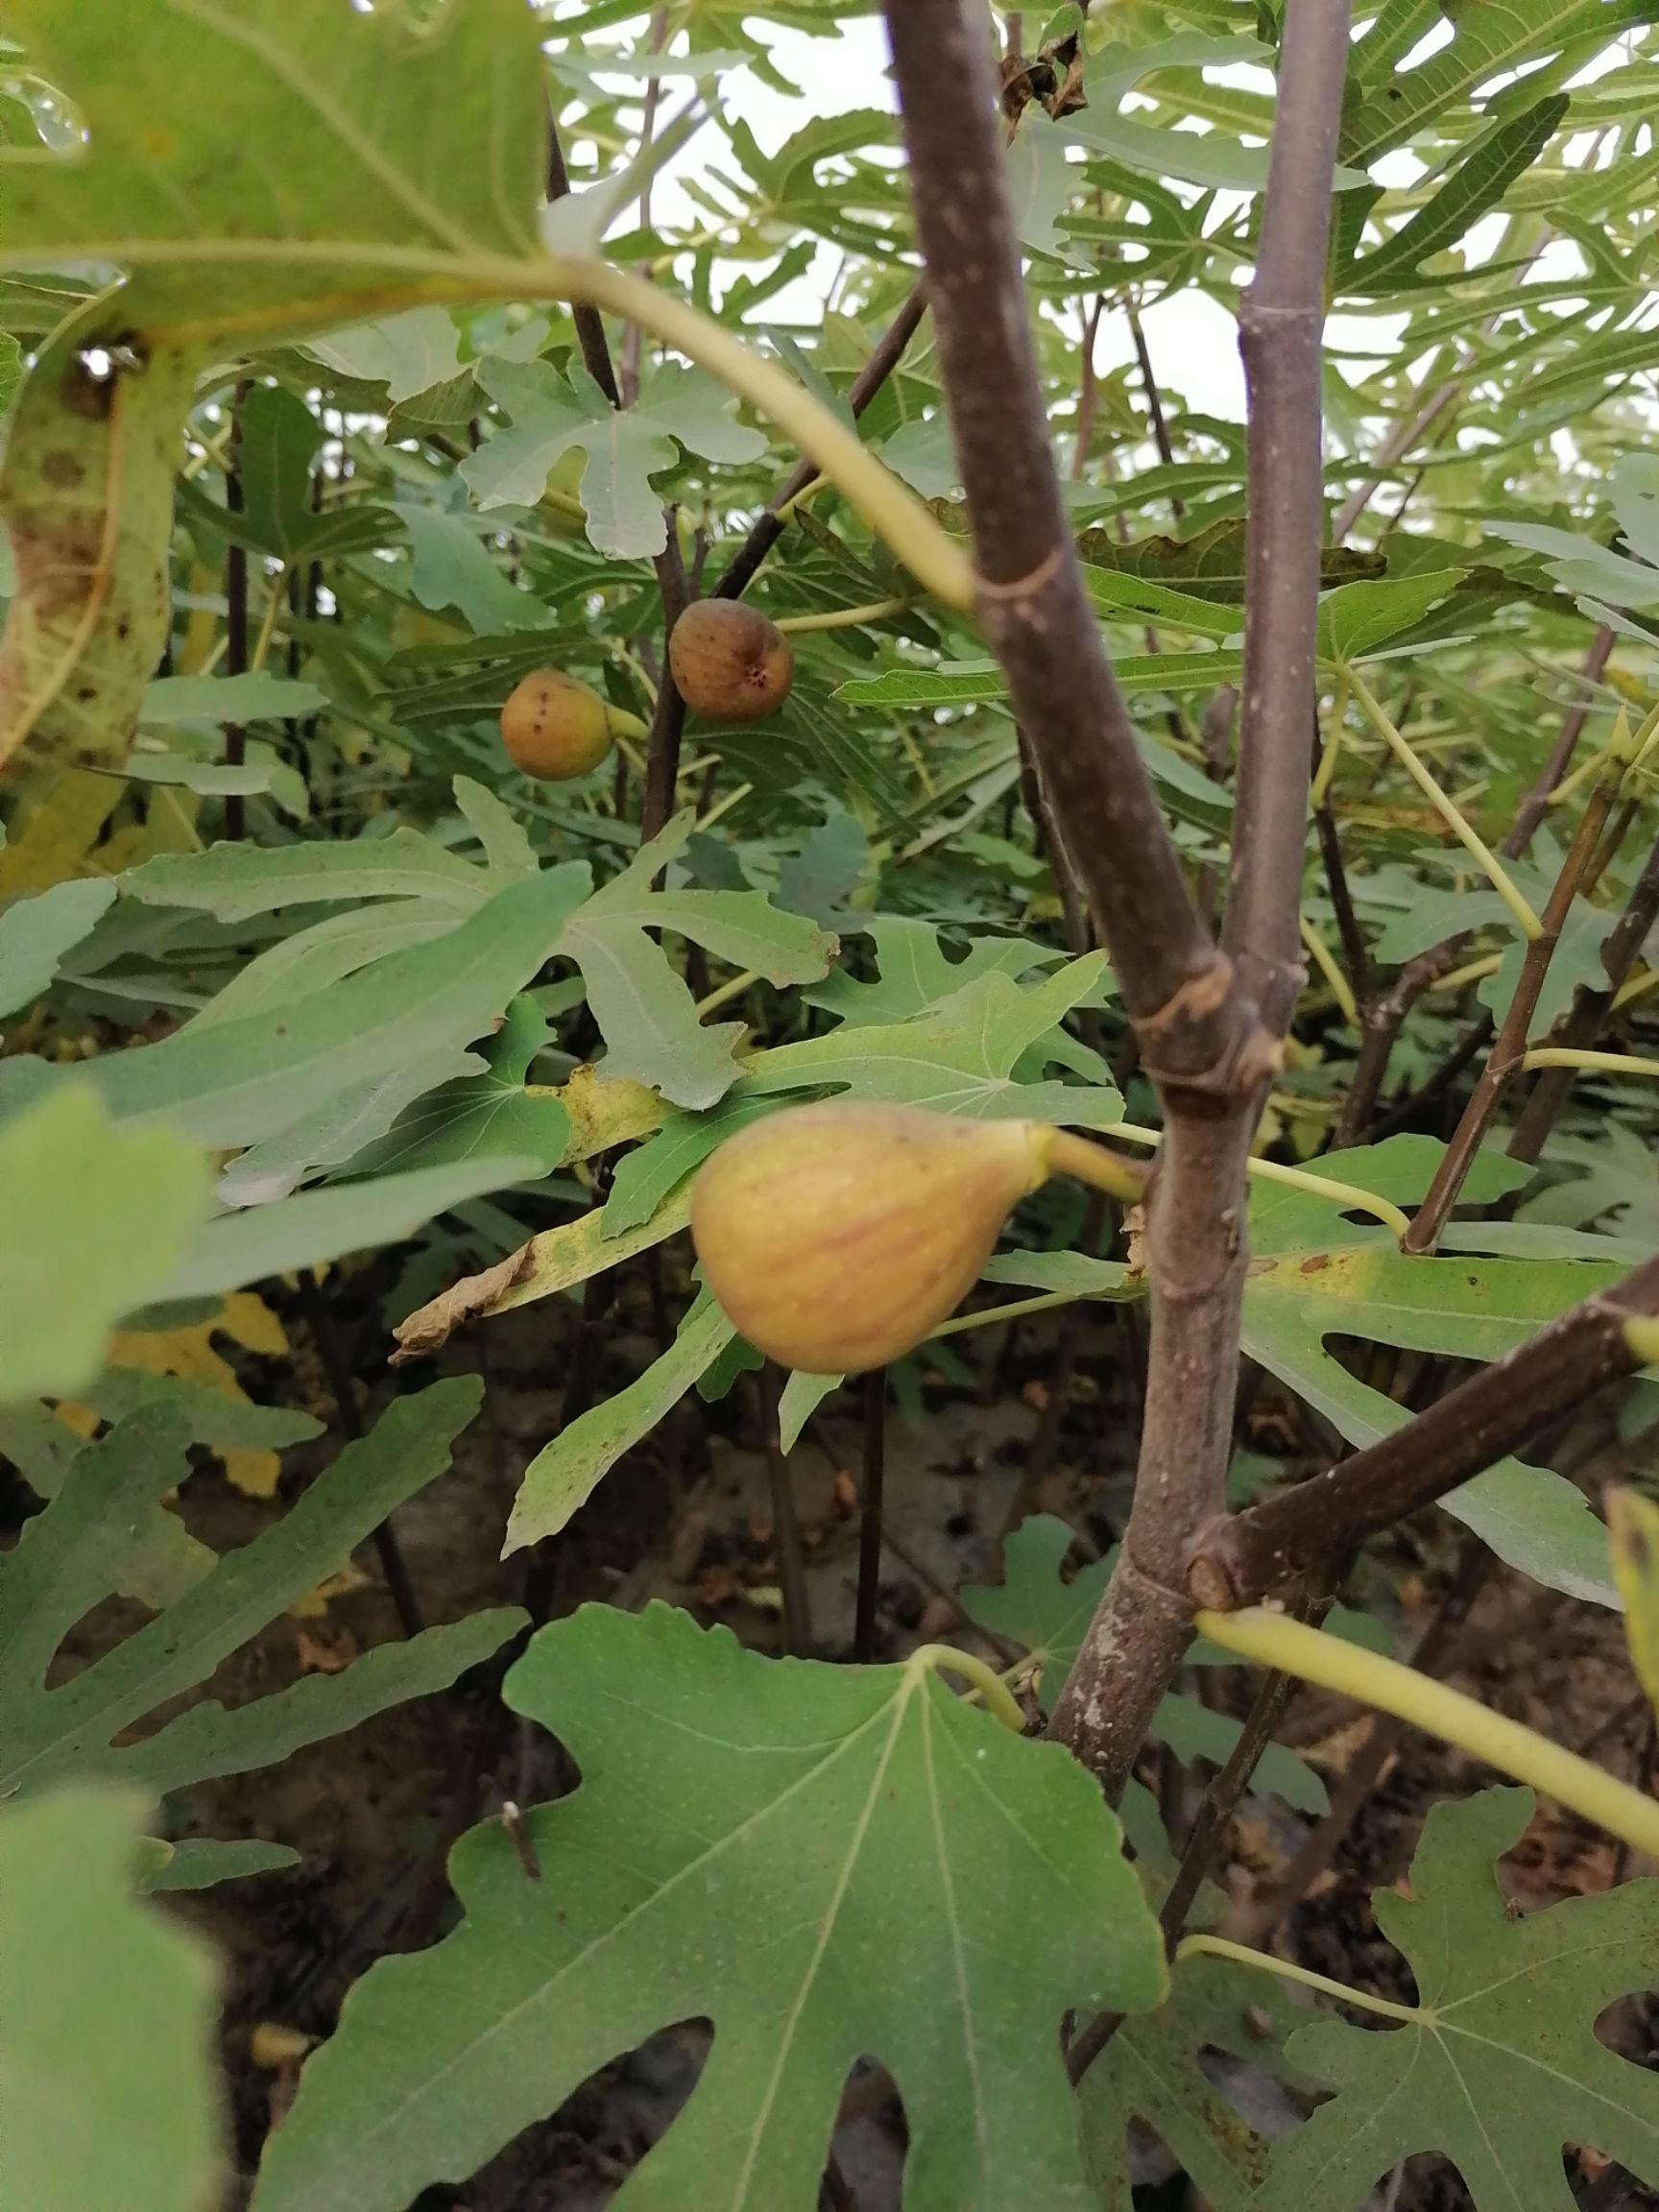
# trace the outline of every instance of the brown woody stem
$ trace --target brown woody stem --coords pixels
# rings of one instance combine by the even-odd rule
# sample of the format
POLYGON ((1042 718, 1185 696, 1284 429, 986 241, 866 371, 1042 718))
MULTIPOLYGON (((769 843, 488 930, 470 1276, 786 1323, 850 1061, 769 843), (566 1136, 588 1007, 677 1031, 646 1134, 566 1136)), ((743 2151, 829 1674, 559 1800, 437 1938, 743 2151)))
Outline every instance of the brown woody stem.
POLYGON ((1320 340, 1333 172, 1348 47, 1347 0, 1292 0, 1286 18, 1270 170, 1255 279, 1240 306, 1240 334, 1249 403, 1249 499, 1247 605, 1233 861, 1223 947, 1237 973, 1231 998, 1250 1012, 1268 1049, 1225 1094, 1196 1100, 1165 1079, 1166 1135, 1146 1211, 1151 1334, 1148 1386, 1134 1503, 1118 1562, 1056 1709, 1051 1731, 1098 1774, 1109 1795, 1119 1793, 1160 1696, 1180 1661, 1190 1624, 1182 1574, 1191 1532, 1220 1510, 1232 1439, 1245 1265, 1245 1168, 1271 1056, 1291 1014, 1301 975, 1298 929, 1315 698, 1314 650, 1321 530, 1320 340))
POLYGON ((1623 761, 1615 757, 1599 781, 1580 821, 1542 914, 1540 934, 1528 941, 1520 975, 1482 1071, 1436 1169, 1431 1188, 1402 1242, 1402 1250, 1414 1255, 1432 1252, 1506 1088, 1520 1070, 1537 1003, 1564 926, 1587 869, 1596 853, 1623 773, 1623 761))
POLYGON ((979 12, 960 0, 893 0, 887 14, 913 181, 913 198, 951 425, 974 535, 980 625, 1006 671, 1016 717, 1024 729, 1153 1070, 1225 1099, 1262 1071, 1259 1031, 1189 898, 1181 866, 1141 758, 1132 723, 1100 643, 1055 475, 1006 186, 991 60, 979 12))
MULTIPOLYGON (((742 595, 785 527, 785 509, 813 480, 817 472, 812 460, 803 458, 750 530, 747 539, 714 586, 714 596, 732 599, 742 595)), ((900 306, 892 322, 850 389, 847 401, 855 420, 862 414, 902 357, 926 310, 926 296, 919 280, 900 306)))
MULTIPOLYGON (((1551 1045, 1572 1050, 1587 1050, 1597 1045, 1618 995, 1659 915, 1659 846, 1656 842, 1630 894, 1622 916, 1601 948, 1600 958, 1607 983, 1592 991, 1581 986, 1568 1014, 1551 1034, 1551 1045)), ((1510 1157, 1528 1164, 1535 1164, 1571 1091, 1577 1071, 1563 1066, 1542 1070, 1517 1121, 1507 1149, 1510 1157)))
MULTIPOLYGON (((1394 1044, 1416 998, 1453 969, 1464 939, 1458 934, 1407 962, 1385 993, 1374 999, 1361 995, 1361 1046, 1349 1094, 1333 1141, 1334 1150, 1362 1142, 1371 1127, 1394 1044)), ((1580 702, 1569 709, 1552 750, 1498 851, 1503 859, 1521 856, 1548 807, 1549 797, 1566 772, 1584 727, 1588 702, 1580 702)), ((1611 633, 1599 629, 1581 673, 1581 682, 1593 683, 1603 673, 1613 641, 1611 633)), ((1334 532, 1338 543, 1344 534, 1343 517, 1338 515, 1334 532)))
POLYGON ((1395 1432, 1324 1473, 1230 1519, 1219 1517, 1197 1534, 1188 1565, 1188 1585, 1197 1602, 1223 1607, 1253 1603, 1284 1581, 1345 1552, 1496 1462, 1614 1380, 1637 1371, 1645 1358, 1626 1332, 1627 1321, 1659 1312, 1659 1263, 1647 1262, 1613 1290, 1580 1304, 1524 1345, 1467 1380, 1395 1432))

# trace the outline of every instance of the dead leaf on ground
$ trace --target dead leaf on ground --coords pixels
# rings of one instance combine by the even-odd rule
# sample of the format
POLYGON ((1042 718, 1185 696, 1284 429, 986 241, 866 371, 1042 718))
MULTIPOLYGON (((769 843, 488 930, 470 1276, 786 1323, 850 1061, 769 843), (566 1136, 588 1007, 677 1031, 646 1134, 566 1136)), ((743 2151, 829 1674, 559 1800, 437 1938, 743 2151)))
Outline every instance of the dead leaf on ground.
POLYGON ((333 1631, 299 1630, 296 1640, 296 1657, 302 1672, 314 1672, 332 1675, 342 1672, 358 1657, 360 1647, 356 1637, 349 1627, 343 1626, 333 1631))
POLYGON ((373 1577, 353 1562, 348 1562, 286 1608, 288 1618, 302 1622, 319 1621, 325 1617, 331 1603, 336 1599, 373 1586, 373 1577))

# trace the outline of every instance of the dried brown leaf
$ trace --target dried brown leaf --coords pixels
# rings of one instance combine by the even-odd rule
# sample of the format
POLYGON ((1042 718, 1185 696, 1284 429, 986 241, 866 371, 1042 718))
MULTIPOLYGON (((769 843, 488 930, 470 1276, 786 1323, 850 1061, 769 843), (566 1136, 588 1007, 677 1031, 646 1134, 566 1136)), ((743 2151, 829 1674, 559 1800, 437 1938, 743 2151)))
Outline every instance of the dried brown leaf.
POLYGON ((389 1364, 398 1366, 437 1353, 460 1326, 493 1310, 498 1300, 522 1280, 534 1263, 534 1244, 529 1241, 491 1268, 462 1279, 397 1324, 393 1332, 397 1348, 390 1357, 389 1364))

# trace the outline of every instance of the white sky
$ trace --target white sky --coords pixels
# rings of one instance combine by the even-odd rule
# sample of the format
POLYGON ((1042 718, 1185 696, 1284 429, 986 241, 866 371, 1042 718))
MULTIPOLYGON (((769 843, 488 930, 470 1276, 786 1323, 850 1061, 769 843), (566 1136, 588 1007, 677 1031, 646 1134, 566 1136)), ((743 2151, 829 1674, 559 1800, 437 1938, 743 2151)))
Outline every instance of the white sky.
MULTIPOLYGON (((872 108, 897 110, 883 26, 873 16, 848 20, 834 39, 769 26, 765 35, 781 75, 803 87, 801 100, 785 100, 745 68, 721 79, 721 98, 728 113, 748 123, 763 152, 771 154, 809 118, 872 108)), ((1200 296, 1186 294, 1148 308, 1142 323, 1160 385, 1179 392, 1197 409, 1230 420, 1244 420, 1244 392, 1233 320, 1219 305, 1200 296)), ((759 308, 758 319, 814 324, 837 262, 833 249, 821 247, 812 270, 759 308)), ((689 225, 704 218, 674 183, 674 171, 695 170, 708 156, 709 138, 696 139, 653 189, 653 212, 660 218, 689 225)), ((1124 317, 1102 318, 1095 361, 1103 374, 1133 360, 1133 348, 1124 317)))
MULTIPOLYGON (((781 75, 803 88, 799 99, 782 98, 746 67, 722 76, 721 100, 727 112, 747 122, 764 152, 772 153, 808 119, 863 108, 897 108, 882 24, 873 15, 848 20, 833 37, 815 37, 785 28, 767 25, 764 33, 781 75)), ((1200 294, 1189 290, 1146 307, 1141 319, 1160 388, 1179 393, 1195 410, 1242 422, 1244 392, 1234 320, 1224 307, 1200 294)), ((725 152, 719 132, 706 126, 653 185, 653 216, 678 228, 698 228, 707 219, 676 181, 725 152)), ((839 259, 833 249, 822 245, 809 271, 757 310, 757 320, 814 326, 839 259)), ((1393 350, 1404 318, 1338 314, 1327 323, 1327 343, 1342 351, 1376 359, 1393 350)), ((1102 319, 1095 360, 1103 374, 1131 362, 1134 353, 1124 316, 1102 319)), ((1560 240, 1548 247, 1530 273, 1532 280, 1569 276, 1582 269, 1575 247, 1560 240)), ((1493 252, 1504 221, 1494 214, 1465 241, 1466 257, 1474 263, 1493 252)), ((1374 167, 1380 181, 1406 182, 1421 172, 1414 156, 1401 152, 1374 167)), ((1442 21, 1406 62, 1419 61, 1452 36, 1451 23, 1442 21)), ((637 50, 649 19, 610 34, 620 47, 637 50)), ((1270 91, 1266 72, 1248 68, 1219 74, 1270 91)), ((685 95, 685 79, 665 81, 663 108, 672 112, 685 95)), ((1619 63, 1616 50, 1574 80, 1582 83, 1619 63)), ((1365 373, 1365 360, 1346 365, 1350 376, 1365 373)))

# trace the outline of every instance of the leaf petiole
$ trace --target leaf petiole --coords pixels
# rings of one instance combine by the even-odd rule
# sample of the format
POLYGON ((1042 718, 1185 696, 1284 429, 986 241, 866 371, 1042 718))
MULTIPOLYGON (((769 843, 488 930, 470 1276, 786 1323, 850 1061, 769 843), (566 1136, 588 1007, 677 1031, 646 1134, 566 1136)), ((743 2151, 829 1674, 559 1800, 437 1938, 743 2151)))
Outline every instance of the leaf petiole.
POLYGON ((1225 1938, 1196 1933, 1184 1937, 1175 1952, 1177 1961, 1192 1956, 1213 1956, 1268 1972, 1358 2008, 1411 2025, 1422 2025, 1430 2016, 1423 2008, 1399 2004, 1350 1986, 1338 1981, 1278 1957, 1225 1938))
POLYGON ((1343 664, 1342 673, 1362 711, 1414 781, 1487 877, 1529 941, 1542 935, 1542 923, 1504 868, 1422 762, 1356 670, 1343 664))
POLYGON ((521 279, 557 298, 584 301, 620 315, 689 356, 781 426, 853 503, 935 598, 961 611, 972 608, 975 588, 974 567, 966 552, 938 525, 919 498, 862 444, 855 431, 825 408, 809 391, 691 305, 637 276, 587 256, 557 256, 525 266, 521 279))
POLYGON ((1007 1685, 985 1662, 954 1647, 937 1643, 919 1646, 904 1664, 910 1672, 954 1672, 966 1678, 984 1698, 988 1710, 1014 1734, 1024 1735, 1025 1719, 1007 1685))
POLYGON ((829 631, 889 618, 907 610, 917 603, 913 596, 897 596, 860 606, 833 609, 815 613, 777 617, 773 627, 785 634, 800 634, 829 631))
POLYGON ((1647 1077, 1659 1076, 1659 1059, 1589 1049, 1546 1046, 1527 1050, 1521 1064, 1525 1072, 1547 1068, 1562 1068, 1647 1077))
POLYGON ((1409 1667, 1262 1606, 1228 1612, 1200 1609, 1194 1618, 1198 1632, 1241 1656, 1389 1713, 1452 1743, 1563 1803, 1639 1850, 1659 1858, 1659 1803, 1537 1733, 1409 1667))
MULTIPOLYGON (((1279 1163, 1252 1158, 1246 1163, 1249 1174, 1308 1191, 1344 1209, 1366 1212, 1391 1229, 1397 1237, 1403 1237, 1409 1225, 1407 1216, 1392 1202, 1372 1191, 1322 1175, 1317 1175, 1279 1163)), ((1107 1126, 1103 1133, 1129 1142, 1159 1144, 1163 1133, 1140 1125, 1122 1122, 1107 1126)))

